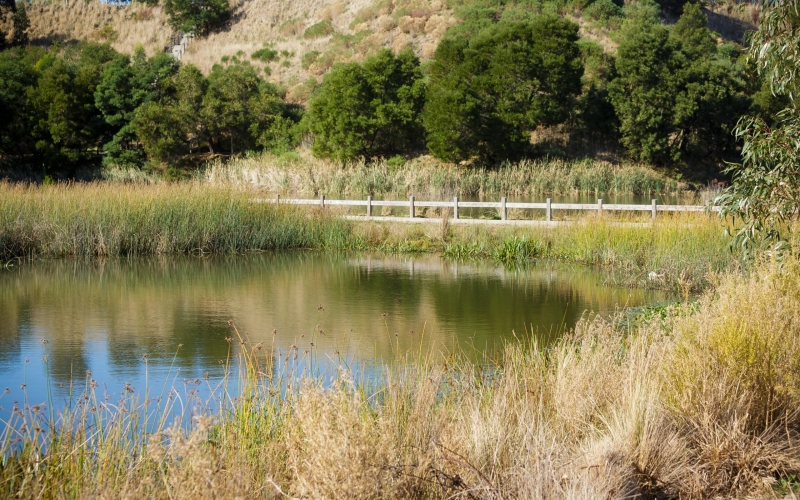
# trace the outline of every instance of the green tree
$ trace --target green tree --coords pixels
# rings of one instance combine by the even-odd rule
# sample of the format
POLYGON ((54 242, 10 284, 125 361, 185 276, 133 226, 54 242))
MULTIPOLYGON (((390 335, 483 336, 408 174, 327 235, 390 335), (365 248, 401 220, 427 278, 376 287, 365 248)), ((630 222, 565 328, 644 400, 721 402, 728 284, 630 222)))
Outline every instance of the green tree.
POLYGON ((135 112, 142 104, 156 100, 163 96, 168 81, 178 70, 179 64, 168 54, 159 54, 150 59, 146 58, 143 48, 138 46, 132 59, 126 56, 118 56, 104 68, 102 79, 95 92, 95 104, 110 129, 111 139, 103 145, 104 154, 103 165, 140 166, 144 164, 146 156, 141 146, 132 122, 135 112))
POLYGON ((771 124, 759 116, 742 116, 735 129, 736 137, 743 141, 741 163, 731 165, 727 171, 732 177, 731 185, 716 201, 722 206, 721 217, 731 216, 737 225, 734 243, 751 253, 767 244, 772 251, 779 251, 786 246, 786 234, 791 228, 787 221, 796 218, 800 199, 800 115, 797 104, 797 92, 800 81, 796 76, 800 67, 800 46, 797 42, 797 34, 800 29, 800 13, 797 0, 776 4, 764 2, 765 7, 770 7, 756 32, 750 38, 750 60, 769 86, 777 101, 784 103, 786 107, 778 113, 776 122, 771 124))
POLYGON ((670 137, 672 130, 672 113, 675 97, 681 87, 676 74, 680 65, 666 28, 648 19, 640 18, 628 21, 623 26, 622 40, 617 51, 616 67, 618 76, 609 86, 609 94, 620 122, 621 141, 630 156, 643 161, 659 163, 674 159, 676 155, 671 146, 670 137))
POLYGON ((420 145, 423 134, 420 117, 424 101, 424 87, 418 58, 409 50, 397 54, 385 49, 361 64, 355 63, 337 65, 325 78, 319 91, 311 100, 307 117, 308 127, 315 137, 313 149, 316 155, 345 160, 360 156, 371 157, 401 153, 420 145))
POLYGON ((202 105, 207 86, 207 81, 195 66, 189 65, 183 67, 165 82, 162 94, 157 100, 148 100, 136 109, 131 125, 148 156, 155 161, 162 163, 178 163, 183 156, 193 153, 198 148, 207 146, 208 136, 205 124, 201 118, 202 105))
POLYGON ((235 64, 224 68, 215 65, 208 79, 208 88, 203 98, 200 113, 208 134, 209 149, 214 152, 240 153, 262 147, 273 150, 281 150, 295 146, 294 128, 299 117, 285 103, 283 93, 275 86, 263 80, 254 68, 248 64, 235 64))
POLYGON ((701 8, 704 2, 701 0, 658 0, 658 3, 662 11, 672 16, 680 16, 686 6, 692 4, 701 8))
POLYGON ((17 7, 13 17, 13 33, 12 44, 15 46, 24 46, 29 43, 28 32, 30 26, 30 22, 27 15, 25 4, 25 2, 21 2, 18 7, 17 7))
POLYGON ((750 101, 744 94, 743 68, 737 63, 737 55, 731 47, 718 48, 706 26, 707 20, 696 4, 689 3, 675 27, 671 31, 646 16, 635 17, 625 22, 616 61, 618 76, 609 86, 609 94, 620 122, 621 141, 630 156, 638 160, 659 164, 682 162, 687 164, 718 165, 736 153, 736 146, 731 132, 739 115, 750 107, 750 101))
POLYGON ((28 96, 32 105, 33 123, 33 134, 36 139, 36 152, 49 171, 65 172, 77 164, 95 159, 98 152, 97 146, 104 136, 106 125, 94 103, 94 92, 102 77, 103 67, 118 54, 107 45, 89 43, 71 47, 58 57, 52 54, 45 55, 35 66, 41 71, 37 86, 29 91, 28 96))
POLYGON ((24 170, 30 167, 30 155, 34 152, 33 111, 29 97, 29 90, 37 86, 39 75, 35 65, 44 57, 44 50, 39 48, 18 48, 0 52, 0 114, 3 118, 0 122, 0 161, 24 170))
POLYGON ((173 29, 198 35, 205 35, 222 26, 230 17, 230 8, 228 0, 164 0, 164 6, 170 25, 173 29))
POLYGON ((485 161, 498 161, 524 153, 529 143, 529 132, 539 126, 549 126, 564 122, 572 110, 575 98, 580 93, 583 67, 578 46, 578 27, 574 23, 552 16, 540 16, 528 23, 500 22, 476 33, 458 31, 440 41, 431 67, 426 106, 423 115, 429 149, 437 157, 451 162, 477 157, 485 161))

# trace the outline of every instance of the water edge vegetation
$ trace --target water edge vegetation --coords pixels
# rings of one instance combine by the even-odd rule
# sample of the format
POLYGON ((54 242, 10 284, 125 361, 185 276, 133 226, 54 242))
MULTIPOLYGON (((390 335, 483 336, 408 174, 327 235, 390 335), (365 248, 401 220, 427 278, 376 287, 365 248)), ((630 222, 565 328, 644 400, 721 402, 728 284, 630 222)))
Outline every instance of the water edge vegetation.
POLYGON ((724 223, 709 214, 663 216, 656 224, 615 224, 647 220, 634 217, 580 217, 575 225, 553 227, 467 227, 450 224, 446 215, 440 224, 357 223, 340 219, 334 210, 305 209, 296 207, 252 202, 252 191, 196 185, 191 183, 150 185, 130 184, 17 185, 0 183, 0 255, 6 260, 22 257, 94 257, 207 253, 236 253, 297 248, 397 252, 440 252, 449 259, 491 258, 508 265, 521 265, 536 259, 552 259, 606 268, 622 284, 676 288, 686 293, 700 291, 708 282, 709 274, 742 265, 741 255, 729 248, 724 223))
MULTIPOLYGON (((498 169, 459 166, 441 162, 429 156, 418 157, 408 160, 401 157, 373 161, 337 162, 315 158, 306 152, 279 155, 268 153, 235 158, 225 162, 218 160, 211 162, 197 173, 197 178, 210 184, 252 187, 270 193, 302 195, 406 197, 410 195, 444 198, 455 196, 533 196, 608 195, 681 196, 691 203, 699 194, 690 185, 644 164, 628 163, 617 165, 595 160, 567 160, 556 158, 546 158, 509 163, 498 169)), ((109 169, 105 175, 110 180, 137 180, 138 170, 109 169)))
POLYGON ((499 357, 474 362, 467 347, 442 354, 410 352, 402 363, 387 366, 372 384, 356 379, 344 362, 336 373, 287 372, 288 356, 278 356, 265 344, 252 345, 233 325, 225 378, 206 400, 191 391, 180 399, 171 393, 159 410, 155 403, 156 389, 126 387, 118 399, 103 393, 88 373, 85 393, 71 407, 16 406, 0 438, 0 488, 5 496, 19 498, 117 497, 134 498, 450 498, 456 494, 474 498, 617 498, 644 497, 689 498, 773 496, 787 494, 799 485, 800 459, 797 378, 800 355, 800 263, 788 255, 781 263, 762 261, 751 275, 727 274, 698 302, 657 309, 623 322, 590 317, 552 346, 525 340, 509 344, 499 357))

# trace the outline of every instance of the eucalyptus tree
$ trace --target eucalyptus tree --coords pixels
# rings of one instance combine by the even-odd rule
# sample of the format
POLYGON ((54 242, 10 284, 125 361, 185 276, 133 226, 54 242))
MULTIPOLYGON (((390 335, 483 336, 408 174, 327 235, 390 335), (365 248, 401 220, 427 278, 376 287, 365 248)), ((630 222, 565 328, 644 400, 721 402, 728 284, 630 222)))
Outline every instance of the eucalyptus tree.
POLYGON ((800 113, 798 106, 800 59, 800 2, 796 0, 765 0, 762 5, 765 11, 758 30, 750 36, 749 59, 769 85, 772 93, 785 99, 785 108, 779 112, 775 123, 768 123, 763 117, 746 115, 740 119, 735 129, 735 136, 742 141, 741 163, 731 164, 727 171, 731 175, 732 183, 716 200, 722 207, 721 216, 732 216, 735 224, 734 244, 743 247, 749 256, 759 249, 779 252, 786 247, 791 226, 788 222, 797 217, 800 200, 800 113))

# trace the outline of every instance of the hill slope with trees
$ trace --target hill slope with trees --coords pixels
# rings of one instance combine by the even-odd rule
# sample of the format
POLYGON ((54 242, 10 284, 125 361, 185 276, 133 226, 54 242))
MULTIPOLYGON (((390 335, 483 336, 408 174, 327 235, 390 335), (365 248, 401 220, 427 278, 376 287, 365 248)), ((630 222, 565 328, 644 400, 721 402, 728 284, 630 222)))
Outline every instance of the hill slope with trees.
POLYGON ((13 119, 0 127, 0 161, 16 169, 66 177, 82 166, 189 170, 211 156, 267 151, 282 154, 304 143, 313 147, 314 154, 338 161, 430 153, 442 161, 497 167, 507 161, 546 155, 595 155, 600 148, 612 150, 617 157, 649 163, 698 179, 719 177, 726 162, 738 159, 739 147, 732 133, 740 116, 747 113, 770 123, 782 105, 747 61, 743 46, 708 28, 710 12, 694 2, 683 3, 677 20, 674 5, 641 0, 618 4, 610 0, 451 0, 445 4, 434 0, 368 0, 320 4, 258 0, 250 2, 152 0, 127 5, 50 3, 10 4, 2 8, 15 19, 5 43, 15 46, 0 53, 0 105, 13 119), (190 32, 195 38, 180 61, 160 49, 164 34, 190 32), (556 130, 568 153, 535 138, 556 130), (30 17, 29 28, 19 18, 20 11, 30 17), (58 31, 66 23, 71 33, 58 31))

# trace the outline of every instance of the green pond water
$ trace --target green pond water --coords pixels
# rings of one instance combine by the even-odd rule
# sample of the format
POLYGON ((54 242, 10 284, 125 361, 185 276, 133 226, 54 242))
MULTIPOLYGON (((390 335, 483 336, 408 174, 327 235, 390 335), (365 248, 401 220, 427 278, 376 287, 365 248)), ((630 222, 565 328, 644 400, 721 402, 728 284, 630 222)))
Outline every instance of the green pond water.
POLYGON ((619 288, 605 284, 604 272, 539 263, 524 269, 507 269, 489 262, 455 263, 432 256, 400 257, 312 252, 287 252, 224 257, 182 257, 97 261, 60 260, 35 262, 0 272, 0 392, 7 386, 10 391, 0 398, 0 407, 8 409, 14 400, 35 404, 45 401, 49 389, 57 400, 92 378, 109 394, 119 393, 127 382, 141 388, 146 375, 151 385, 219 377, 234 333, 229 320, 254 343, 263 342, 276 359, 290 360, 298 366, 373 363, 394 359, 398 353, 463 348, 480 351, 496 349, 505 342, 533 334, 545 340, 552 339, 590 313, 609 315, 621 307, 657 303, 671 299, 662 292, 619 288))

